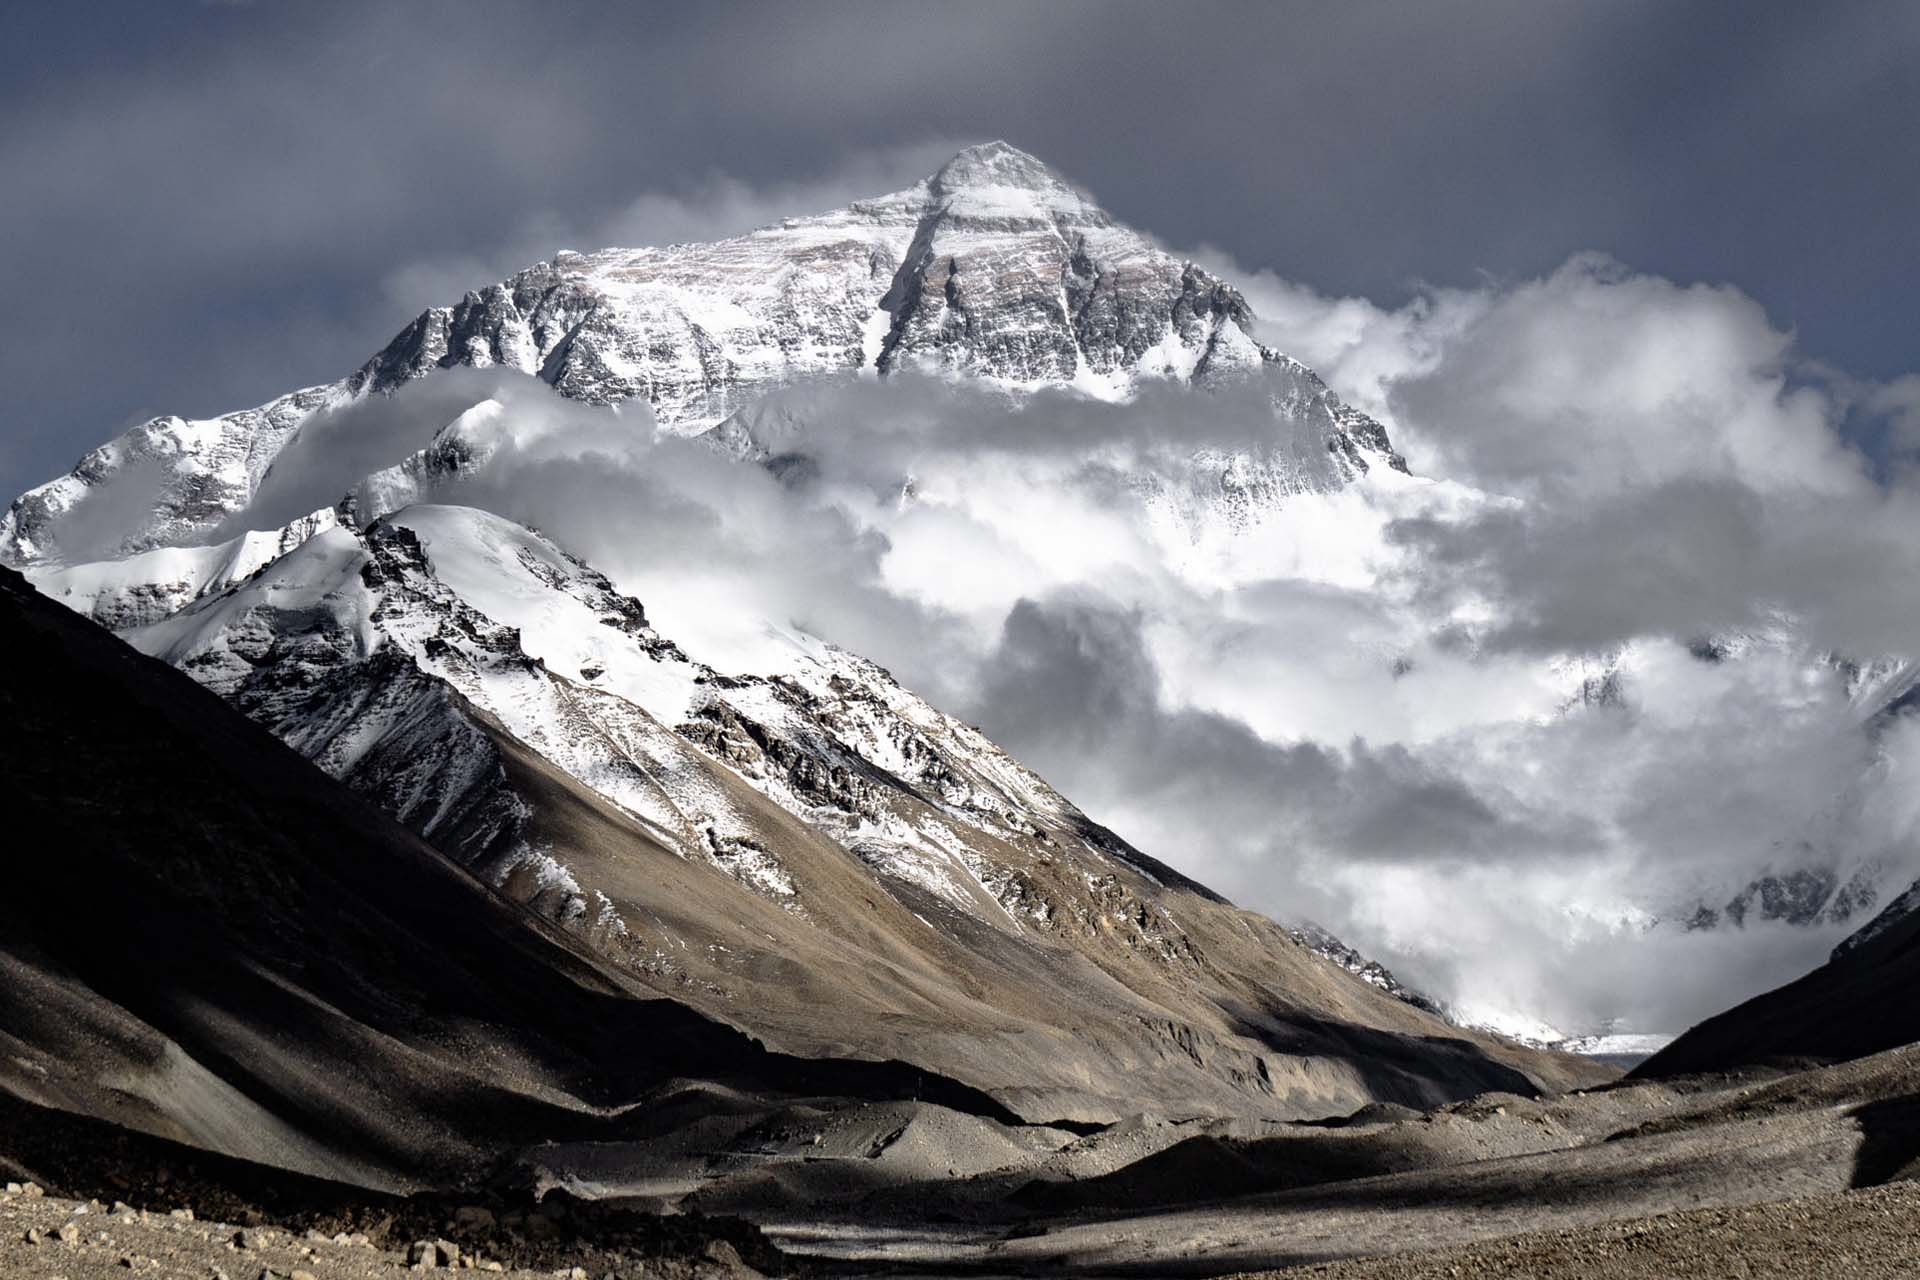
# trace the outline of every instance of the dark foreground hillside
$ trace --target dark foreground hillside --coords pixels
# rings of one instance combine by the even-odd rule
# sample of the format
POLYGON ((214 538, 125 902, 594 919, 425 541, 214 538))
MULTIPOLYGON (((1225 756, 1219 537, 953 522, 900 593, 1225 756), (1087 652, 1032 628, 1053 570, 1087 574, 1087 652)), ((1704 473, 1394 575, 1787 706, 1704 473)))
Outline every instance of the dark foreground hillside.
POLYGON ((472 1183, 529 1142, 621 1135, 621 1110, 677 1078, 722 1082, 754 1096, 827 1093, 876 1098, 917 1096, 998 1117, 1002 1109, 975 1092, 903 1066, 787 1059, 672 1001, 641 998, 539 919, 510 905, 192 682, 42 598, 10 571, 0 570, 0 804, 19 833, 4 855, 8 892, 0 896, 0 1086, 19 1098, 281 1167, 387 1189, 472 1183))
POLYGON ((1826 964, 1797 980, 1704 1021, 1637 1068, 1636 1074, 1649 1077, 1732 1068, 1762 1062, 1834 1061, 1863 1056, 1920 1040, 1920 912, 1911 912, 1872 927, 1841 947, 1826 964))

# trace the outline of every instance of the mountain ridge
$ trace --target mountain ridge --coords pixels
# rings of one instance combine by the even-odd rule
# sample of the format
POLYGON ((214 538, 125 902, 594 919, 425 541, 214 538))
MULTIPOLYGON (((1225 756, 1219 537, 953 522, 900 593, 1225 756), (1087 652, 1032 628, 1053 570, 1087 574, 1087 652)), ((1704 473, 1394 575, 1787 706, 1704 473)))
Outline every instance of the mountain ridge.
MULTIPOLYGON (((71 472, 19 496, 0 517, 0 563, 70 563, 200 541, 243 508, 273 460, 316 410, 387 392, 436 369, 506 367, 538 377, 566 397, 597 405, 644 400, 663 429, 690 434, 714 428, 766 390, 811 377, 922 369, 985 381, 1013 392, 1068 385, 1104 399, 1124 396, 1143 377, 1199 383, 1260 373, 1275 379, 1276 425, 1317 420, 1340 475, 1362 474, 1372 465, 1406 469, 1381 426, 1340 401, 1309 369, 1255 341, 1245 298, 1199 266, 1165 253, 1082 199, 1037 160, 1000 142, 969 149, 916 187, 809 218, 794 218, 713 244, 563 254, 416 317, 389 344, 348 377, 213 419, 154 418, 87 454, 71 472), (87 510, 106 491, 152 472, 160 478, 146 505, 156 514, 119 537, 90 527, 87 510), (1007 172, 1026 175, 1024 187, 994 185, 1007 172), (85 534, 106 540, 70 546, 85 534)), ((123 494, 107 522, 141 502, 123 494)))

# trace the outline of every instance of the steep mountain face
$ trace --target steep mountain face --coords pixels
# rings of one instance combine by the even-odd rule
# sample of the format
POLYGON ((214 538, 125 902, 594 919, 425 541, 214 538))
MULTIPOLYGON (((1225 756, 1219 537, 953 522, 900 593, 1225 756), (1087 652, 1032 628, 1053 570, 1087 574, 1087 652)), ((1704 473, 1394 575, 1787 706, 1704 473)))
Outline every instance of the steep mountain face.
POLYGON ((26 566, 42 589, 178 667, 621 973, 799 1054, 899 1058, 968 1082, 1028 1118, 1106 1120, 1137 1111, 1323 1116, 1378 1099, 1412 1102, 1592 1078, 1591 1069, 1446 1026, 1330 937, 1300 942, 1128 847, 982 736, 903 689, 878 666, 801 634, 770 627, 750 666, 683 650, 601 573, 534 532, 492 514, 432 500, 520 427, 497 400, 460 407, 430 442, 398 440, 328 506, 283 526, 254 528, 254 497, 328 447, 301 434, 317 410, 370 402, 446 368, 508 366, 589 404, 646 403, 659 427, 770 467, 794 409, 767 394, 812 379, 931 375, 983 382, 1015 398, 1048 389, 1117 400, 1156 380, 1257 396, 1273 420, 1272 440, 1249 452, 1201 451, 1131 481, 1149 507, 1195 523, 1404 473, 1380 427, 1342 404, 1307 369, 1253 341, 1245 301, 1230 287, 1118 225, 1030 157, 998 143, 971 149, 910 190, 711 245, 564 255, 420 318, 351 377, 206 423, 159 419, 90 455, 73 473, 20 498, 0 525, 0 556, 26 566))
POLYGON ((484 511, 412 506, 358 531, 330 528, 248 578, 127 636, 138 646, 182 668, 512 897, 594 946, 637 978, 798 1054, 856 1051, 907 1060, 976 1084, 1028 1118, 1108 1120, 1140 1108, 1205 1113, 1325 1114, 1377 1097, 1422 1101, 1466 1090, 1576 1078, 1580 1069, 1454 1031, 1390 991, 1353 980, 1267 920, 1241 911, 1127 846, 974 731, 910 695, 875 665, 797 634, 771 674, 727 674, 692 660, 602 576, 542 538, 484 511))
POLYGON ((208 420, 156 418, 85 456, 72 472, 19 497, 0 521, 0 561, 18 565, 80 562, 211 540, 249 501, 270 466, 315 409, 386 391, 445 367, 505 367, 538 376, 567 397, 594 404, 646 403, 664 429, 694 435, 720 425, 772 388, 811 378, 923 370, 980 378, 1014 393, 1064 385, 1113 399, 1154 378, 1202 384, 1246 377, 1271 381, 1279 481, 1268 478, 1265 455, 1201 460, 1229 497, 1263 485, 1285 492, 1330 487, 1373 468, 1405 470, 1380 425, 1341 402, 1306 367, 1256 342, 1246 301, 1230 286, 1116 223, 1030 156, 999 142, 965 150, 930 178, 905 191, 711 244, 564 254, 418 317, 358 371, 334 384, 297 391, 261 407, 208 420), (1307 442, 1314 466, 1302 476, 1298 443, 1307 442))
MULTIPOLYGON (((160 417, 91 452, 72 472, 21 496, 0 519, 0 553, 54 597, 179 662, 488 876, 612 933, 635 925, 541 848, 524 800, 501 800, 496 730, 752 893, 779 896, 793 874, 725 815, 705 778, 711 764, 896 878, 912 865, 947 899, 999 901, 1019 889, 995 854, 963 874, 966 856, 942 851, 956 822, 963 842, 1059 824, 1059 798, 1026 783, 1008 790, 951 725, 932 732, 885 675, 803 637, 787 637, 770 661, 705 650, 691 628, 676 634, 681 660, 646 657, 639 688, 582 641, 628 605, 588 603, 587 569, 523 530, 478 526, 428 552, 432 508, 476 502, 460 485, 537 434, 505 390, 455 391, 532 377, 581 404, 615 407, 594 428, 688 437, 804 493, 813 445, 832 434, 846 398, 964 384, 978 403, 1039 408, 1022 421, 1043 432, 1071 405, 1091 416, 1129 399, 1142 416, 1179 403, 1251 409, 1256 439, 1167 427, 1133 452, 1095 458, 1101 495, 1184 588, 1212 594, 1286 579, 1386 595, 1372 562, 1389 523, 1447 489, 1446 503, 1487 498, 1409 477, 1382 428, 1335 397, 1308 368, 1256 342, 1248 304, 1233 287, 1121 225, 1028 155, 995 143, 970 149, 912 188, 715 243, 563 254, 420 316, 353 374, 249 410, 199 422, 160 417), (526 563, 451 556, 452 544, 497 538, 567 582, 497 600, 485 583, 526 576, 526 563), (262 608, 262 582, 288 600, 352 597, 365 565, 382 576, 378 618, 348 623, 316 605, 262 608), (915 814, 875 811, 869 769, 883 769, 943 812, 931 836, 915 814), (446 412, 367 441, 380 409, 438 389, 446 412), (540 633, 519 605, 542 594, 573 599, 569 624, 540 633), (917 772, 918 735, 931 739, 968 799, 917 772), (336 428, 357 412, 363 427, 349 449, 336 428), (420 765, 445 756, 468 762, 465 774, 420 765), (877 705, 886 727, 853 731, 877 705)), ((1777 919, 1832 930, 1860 920, 1912 873, 1898 857, 1861 859, 1841 831, 1791 831, 1707 884, 1659 879, 1623 912, 1661 928, 1727 931, 1777 919)), ((1632 715, 1639 697, 1631 655, 1572 655, 1541 674, 1542 705, 1564 689, 1566 717, 1632 715)), ((1811 676, 1846 682, 1869 733, 1910 701, 1914 672, 1899 663, 1861 668, 1805 654, 1811 676)), ((892 509, 928 511, 997 477, 954 467, 944 476, 901 469, 874 482, 892 509)), ((1306 946, 1392 993, 1399 983, 1339 941, 1299 930, 1306 946)), ((1697 661, 1728 664, 1776 636, 1702 640, 1697 661)), ((1412 628, 1379 646, 1382 681, 1414 669, 1391 645, 1419 641, 1412 628)), ((1527 1010, 1472 1015, 1556 1036, 1527 1010)), ((1327 733, 1280 724, 1275 739, 1327 733)))

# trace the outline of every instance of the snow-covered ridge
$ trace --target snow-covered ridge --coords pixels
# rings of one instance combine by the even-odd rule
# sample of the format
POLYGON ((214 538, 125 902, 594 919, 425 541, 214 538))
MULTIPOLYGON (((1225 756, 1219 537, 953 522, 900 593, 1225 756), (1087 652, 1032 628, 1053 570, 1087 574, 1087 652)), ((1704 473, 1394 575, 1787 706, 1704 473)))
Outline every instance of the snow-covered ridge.
MULTIPOLYGON (((18 497, 0 520, 0 560, 15 565, 77 563, 222 538, 309 416, 450 367, 505 367, 541 378, 566 397, 596 404, 645 403, 663 429, 691 435, 719 426, 773 388, 803 380, 919 369, 981 380, 1013 393, 1066 386, 1103 399, 1126 398, 1143 378, 1207 385, 1224 378, 1271 378, 1280 482, 1262 482, 1272 495, 1329 488, 1369 469, 1402 467, 1381 426, 1339 401, 1310 370, 1254 340, 1249 306, 1232 286, 1117 223, 1032 157, 1000 142, 964 150, 938 172, 907 190, 712 243, 564 254, 422 314, 351 376, 206 421, 157 417, 90 453, 69 473, 18 497), (1298 436, 1327 461, 1300 463, 1298 436)), ((1226 465, 1260 472, 1274 465, 1258 456, 1226 465)))
POLYGON ((1841 941, 1832 952, 1832 958, 1838 960, 1886 932, 1920 910, 1920 882, 1916 882, 1894 898, 1864 925, 1841 941))
POLYGON ((279 529, 248 532, 222 542, 196 546, 162 546, 115 561, 92 562, 45 569, 35 579, 38 589, 111 629, 121 631, 161 620, 199 597, 245 579, 314 536, 339 524, 334 509, 325 508, 279 529))
POLYGON ((529 811, 504 782, 503 763, 468 709, 479 712, 628 815, 680 857, 706 862, 792 911, 808 910, 804 881, 725 780, 736 776, 874 869, 998 930, 1090 928, 1117 894, 1132 942, 1178 964, 1186 951, 1177 925, 1126 892, 1116 874, 1158 882, 1153 870, 983 736, 905 691, 877 666, 801 635, 780 635, 790 654, 779 675, 724 674, 694 660, 651 627, 640 604, 541 536, 471 507, 410 507, 357 532, 337 525, 317 532, 268 565, 126 635, 138 647, 185 669, 345 781, 369 793, 498 884, 525 877, 556 917, 627 930, 616 908, 591 902, 565 852, 537 849, 528 834, 529 811), (989 850, 1004 844, 1038 845, 1081 870, 1065 880, 1082 892, 1051 893, 989 850))

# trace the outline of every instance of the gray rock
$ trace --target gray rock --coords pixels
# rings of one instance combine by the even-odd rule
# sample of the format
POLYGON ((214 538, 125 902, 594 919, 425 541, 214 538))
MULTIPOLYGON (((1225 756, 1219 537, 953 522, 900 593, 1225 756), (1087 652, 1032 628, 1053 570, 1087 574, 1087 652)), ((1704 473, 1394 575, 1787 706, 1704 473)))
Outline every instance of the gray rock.
POLYGON ((407 1251, 407 1262, 409 1266, 422 1269, 451 1268, 459 1265, 460 1253, 458 1246, 444 1239, 414 1241, 407 1251))

